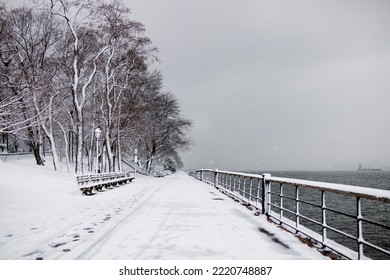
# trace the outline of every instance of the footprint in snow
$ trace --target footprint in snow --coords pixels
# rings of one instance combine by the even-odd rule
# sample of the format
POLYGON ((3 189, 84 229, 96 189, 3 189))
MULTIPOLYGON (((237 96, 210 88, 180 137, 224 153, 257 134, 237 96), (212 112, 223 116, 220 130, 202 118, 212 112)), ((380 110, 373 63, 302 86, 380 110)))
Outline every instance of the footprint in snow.
POLYGON ((92 227, 90 227, 82 229, 88 231, 88 233, 94 233, 93 229, 95 229, 92 227))
POLYGON ((51 243, 47 245, 51 247, 54 248, 55 248, 66 245, 68 243, 62 242, 58 242, 60 243, 51 243))
POLYGON ((22 257, 26 257, 41 253, 41 251, 39 250, 35 250, 33 251, 22 256, 22 257))

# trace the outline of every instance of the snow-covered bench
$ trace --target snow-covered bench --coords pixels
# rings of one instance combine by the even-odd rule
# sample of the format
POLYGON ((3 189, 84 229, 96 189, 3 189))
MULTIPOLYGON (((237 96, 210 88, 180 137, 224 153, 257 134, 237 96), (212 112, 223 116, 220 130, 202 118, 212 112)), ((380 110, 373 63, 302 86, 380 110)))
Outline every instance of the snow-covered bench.
POLYGON ((107 189, 124 184, 132 182, 135 176, 131 176, 130 173, 99 173, 97 174, 92 174, 80 175, 76 176, 76 179, 81 191, 83 195, 92 195, 93 190, 98 191, 102 191, 103 188, 107 188, 107 189))

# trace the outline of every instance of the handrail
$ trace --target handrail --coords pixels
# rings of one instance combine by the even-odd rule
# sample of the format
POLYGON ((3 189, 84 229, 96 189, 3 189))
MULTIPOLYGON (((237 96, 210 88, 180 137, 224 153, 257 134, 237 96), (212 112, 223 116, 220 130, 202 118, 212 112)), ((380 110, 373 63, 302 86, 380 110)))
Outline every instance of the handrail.
POLYGON ((362 198, 372 199, 375 200, 379 200, 386 203, 390 203, 390 191, 379 189, 375 189, 364 187, 339 184, 331 183, 327 183, 312 181, 296 179, 290 179, 278 177, 272 177, 267 180, 271 182, 291 184, 319 190, 327 191, 331 191, 337 193, 356 196, 362 198))
POLYGON ((213 185, 221 191, 255 207, 270 219, 291 230, 295 233, 303 235, 319 243, 322 250, 331 250, 348 259, 356 259, 379 258, 390 258, 390 242, 385 242, 384 246, 376 244, 370 240, 368 226, 376 226, 375 231, 383 231, 387 239, 390 234, 390 224, 375 221, 370 217, 366 217, 367 213, 362 214, 367 208, 361 201, 385 205, 385 217, 390 217, 390 191, 363 187, 313 181, 276 177, 266 174, 261 175, 208 169, 201 169, 189 174, 197 179, 213 185), (355 210, 354 214, 329 206, 335 202, 343 201, 347 198, 352 198, 353 202, 347 201, 355 210), (347 232, 351 229, 336 227, 328 216, 337 214, 337 219, 349 219, 349 224, 344 225, 354 229, 355 233, 347 232), (330 237, 329 234, 338 235, 353 242, 336 240, 336 237, 330 237), (311 214, 303 213, 309 209, 313 209, 311 214), (335 199, 329 196, 336 196, 335 199))

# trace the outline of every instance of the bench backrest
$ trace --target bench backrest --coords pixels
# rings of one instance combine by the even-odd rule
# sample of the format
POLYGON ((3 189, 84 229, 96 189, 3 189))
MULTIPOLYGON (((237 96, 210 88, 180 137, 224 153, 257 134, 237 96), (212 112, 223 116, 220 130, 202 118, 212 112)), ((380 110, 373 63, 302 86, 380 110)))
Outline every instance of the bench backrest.
POLYGON ((84 184, 94 182, 103 182, 122 178, 131 177, 129 173, 110 172, 110 173, 87 174, 83 175, 77 175, 76 177, 78 184, 84 184))

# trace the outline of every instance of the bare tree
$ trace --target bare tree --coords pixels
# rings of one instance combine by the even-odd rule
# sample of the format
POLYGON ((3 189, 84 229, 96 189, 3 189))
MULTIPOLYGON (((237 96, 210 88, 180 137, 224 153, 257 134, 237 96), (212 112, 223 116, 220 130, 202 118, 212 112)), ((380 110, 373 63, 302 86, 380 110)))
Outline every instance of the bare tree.
POLYGON ((53 154, 53 165, 58 168, 60 156, 65 155, 68 171, 71 163, 75 158, 75 171, 82 174, 84 154, 88 156, 89 171, 92 167, 94 145, 93 130, 99 126, 103 131, 103 149, 99 156, 107 171, 121 170, 121 161, 122 153, 137 148, 145 159, 146 166, 151 170, 155 158, 169 157, 179 163, 178 151, 187 148, 190 144, 184 133, 191 126, 191 122, 181 117, 177 101, 171 93, 162 93, 162 74, 158 71, 149 69, 156 60, 157 49, 152 47, 151 40, 144 35, 144 25, 129 18, 130 11, 118 0, 109 3, 92 0, 41 0, 43 9, 35 10, 25 7, 8 12, 0 3, 0 22, 2 39, 0 43, 0 132, 14 132, 29 142, 36 155, 38 165, 43 163, 39 156, 39 150, 43 135, 49 140, 53 154), (76 147, 75 157, 72 149, 74 143, 76 147))
POLYGON ((153 165, 153 161, 164 156, 174 155, 177 151, 186 149, 190 146, 190 142, 185 135, 185 131, 190 128, 192 124, 190 120, 185 119, 180 116, 180 112, 177 100, 171 93, 159 93, 154 99, 149 101, 149 109, 145 114, 143 122, 145 123, 145 129, 143 141, 144 145, 144 152, 146 156, 145 167, 146 169, 151 170, 153 165))
POLYGON ((114 171, 115 167, 115 158, 117 158, 119 170, 121 167, 121 148, 120 141, 122 130, 127 128, 121 126, 121 119, 125 116, 132 114, 127 112, 122 115, 122 105, 129 96, 132 98, 134 91, 131 90, 132 84, 132 80, 147 69, 148 63, 154 61, 156 49, 152 47, 150 39, 144 36, 144 27, 140 22, 129 20, 130 10, 119 1, 113 1, 107 4, 103 3, 96 7, 92 12, 93 18, 99 22, 101 26, 100 32, 102 37, 107 37, 108 46, 107 51, 102 54, 94 83, 94 93, 99 95, 90 100, 96 107, 96 101, 100 102, 98 120, 96 120, 96 113, 93 107, 90 111, 94 112, 92 117, 95 123, 103 128, 104 142, 103 148, 107 157, 107 171, 114 171))
POLYGON ((120 115, 122 98, 128 89, 130 77, 136 69, 145 68, 145 63, 147 59, 147 51, 145 47, 151 43, 148 38, 139 36, 144 33, 144 28, 142 24, 128 19, 129 9, 123 6, 123 2, 115 1, 108 4, 101 4, 96 11, 96 18, 105 25, 102 32, 113 38, 110 42, 109 48, 105 58, 104 67, 102 73, 104 83, 104 87, 102 91, 101 117, 104 128, 105 144, 108 162, 108 171, 113 171, 115 167, 114 158, 114 148, 116 143, 116 148, 120 149, 118 133, 120 132, 118 125, 118 119, 120 115))
POLYGON ((76 115, 76 123, 75 121, 77 140, 75 172, 79 173, 83 173, 83 146, 84 142, 83 125, 83 117, 84 109, 88 95, 88 90, 97 71, 98 61, 104 52, 108 49, 108 45, 111 38, 101 38, 99 33, 91 27, 92 22, 87 18, 88 14, 96 7, 96 1, 86 1, 50 0, 50 10, 52 14, 58 16, 66 22, 70 35, 70 41, 72 45, 73 52, 71 54, 72 60, 72 75, 68 77, 68 82, 71 87, 72 100, 76 115))
MULTIPOLYGON (((13 106, 8 106, 9 113, 7 131, 18 132, 20 136, 22 131, 27 132, 21 137, 27 141, 33 151, 38 165, 43 165, 43 161, 41 157, 40 149, 43 137, 40 125, 45 118, 44 114, 35 106, 40 95, 44 90, 46 77, 45 68, 46 59, 51 42, 50 38, 51 30, 50 17, 41 12, 35 13, 30 9, 23 7, 11 11, 8 15, 8 26, 5 27, 9 34, 9 38, 6 44, 6 47, 2 46, 2 60, 3 66, 1 70, 2 81, 2 85, 9 94, 9 100, 14 100, 13 106)), ((40 106, 44 111, 48 107, 44 104, 40 106)))

